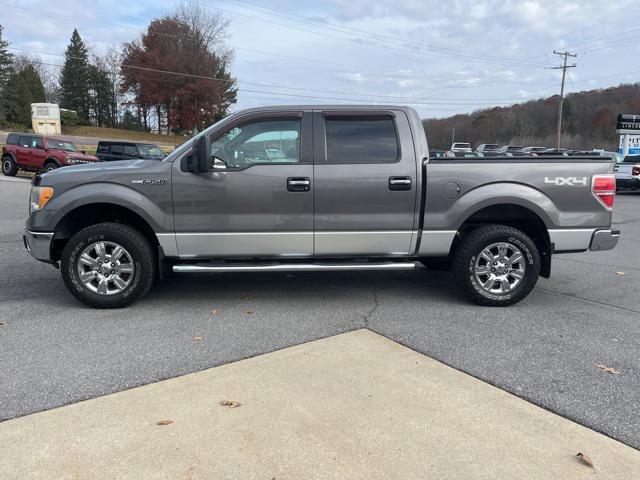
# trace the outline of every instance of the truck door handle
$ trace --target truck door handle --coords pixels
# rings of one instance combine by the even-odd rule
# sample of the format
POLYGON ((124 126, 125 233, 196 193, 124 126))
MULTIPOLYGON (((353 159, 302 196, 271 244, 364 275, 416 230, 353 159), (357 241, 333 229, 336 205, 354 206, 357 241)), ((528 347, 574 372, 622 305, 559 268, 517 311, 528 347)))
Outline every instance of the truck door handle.
POLYGON ((397 176, 389 177, 389 181, 388 186, 390 191, 406 191, 411 190, 411 186, 412 182, 411 177, 405 176, 406 177, 397 176))
POLYGON ((306 192, 310 190, 310 179, 307 177, 288 177, 287 180, 287 190, 291 192, 306 192))

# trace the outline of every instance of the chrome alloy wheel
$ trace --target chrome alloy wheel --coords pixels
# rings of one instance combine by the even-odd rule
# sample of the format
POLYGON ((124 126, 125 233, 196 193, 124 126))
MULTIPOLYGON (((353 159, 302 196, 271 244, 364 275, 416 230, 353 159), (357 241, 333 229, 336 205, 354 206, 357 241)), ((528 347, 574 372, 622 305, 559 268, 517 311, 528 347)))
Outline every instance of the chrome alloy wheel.
POLYGON ((107 241, 100 241, 91 244, 83 250, 79 258, 77 267, 80 280, 86 288, 100 295, 112 295, 123 292, 131 282, 134 276, 134 266, 131 255, 121 246, 116 243, 107 241))
POLYGON ((521 282, 524 277, 526 267, 524 257, 520 249, 510 243, 504 242, 491 244, 491 245, 483 249, 481 253, 478 255, 473 268, 473 274, 480 287, 491 294, 505 294, 510 292, 521 282))
POLYGON ((9 158, 5 158, 2 164, 3 168, 3 172, 6 176, 11 171, 12 167, 13 166, 11 161, 9 158))

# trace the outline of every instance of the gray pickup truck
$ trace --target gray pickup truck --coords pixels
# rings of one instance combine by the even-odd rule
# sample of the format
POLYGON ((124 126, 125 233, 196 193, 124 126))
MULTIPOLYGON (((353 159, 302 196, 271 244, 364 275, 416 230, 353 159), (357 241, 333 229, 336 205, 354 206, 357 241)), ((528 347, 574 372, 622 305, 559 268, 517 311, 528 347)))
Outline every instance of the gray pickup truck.
POLYGON ((418 114, 410 108, 390 106, 281 106, 240 111, 211 126, 161 161, 132 160, 65 167, 34 178, 24 244, 33 257, 60 267, 65 286, 81 301, 93 307, 125 307, 146 294, 154 282, 170 272, 255 272, 413 269, 421 263, 429 269, 450 269, 457 284, 470 299, 482 305, 506 306, 525 298, 541 276, 550 276, 552 253, 614 249, 620 234, 610 228, 616 187, 611 159, 600 157, 429 158, 427 138, 418 114))

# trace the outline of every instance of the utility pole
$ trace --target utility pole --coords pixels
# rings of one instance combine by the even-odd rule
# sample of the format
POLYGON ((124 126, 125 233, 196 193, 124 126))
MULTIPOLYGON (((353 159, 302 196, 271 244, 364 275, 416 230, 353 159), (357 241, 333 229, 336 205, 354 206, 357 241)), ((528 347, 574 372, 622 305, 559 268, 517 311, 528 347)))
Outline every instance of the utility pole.
POLYGON ((557 132, 556 149, 559 150, 560 148, 561 137, 562 121, 562 115, 564 95, 564 89, 566 74, 568 68, 576 68, 577 65, 575 63, 571 65, 567 65, 568 58, 571 57, 575 58, 578 54, 573 54, 567 51, 563 52, 559 52, 554 49, 553 53, 562 57, 563 57, 563 66, 551 67, 551 69, 563 69, 562 77, 560 97, 557 120, 557 132))

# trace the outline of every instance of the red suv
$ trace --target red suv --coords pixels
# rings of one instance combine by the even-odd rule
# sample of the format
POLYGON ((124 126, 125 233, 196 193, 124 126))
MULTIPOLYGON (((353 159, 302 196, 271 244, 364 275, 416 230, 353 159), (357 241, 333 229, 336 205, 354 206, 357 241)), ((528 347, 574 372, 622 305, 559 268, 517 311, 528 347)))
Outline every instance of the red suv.
POLYGON ((73 142, 62 139, 31 134, 10 133, 7 138, 7 142, 2 149, 2 171, 5 176, 13 176, 21 169, 32 171, 47 171, 64 166, 100 161, 97 157, 79 152, 73 142))

